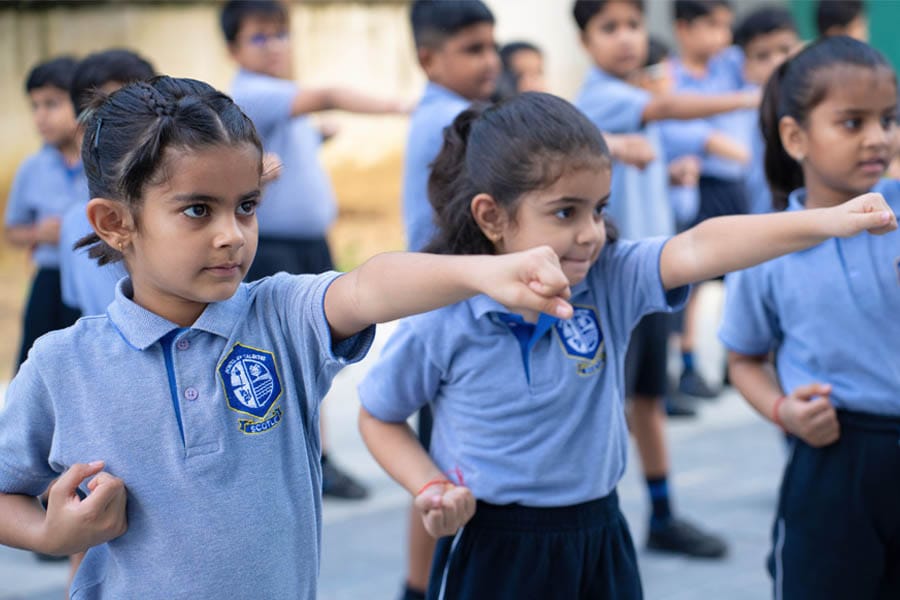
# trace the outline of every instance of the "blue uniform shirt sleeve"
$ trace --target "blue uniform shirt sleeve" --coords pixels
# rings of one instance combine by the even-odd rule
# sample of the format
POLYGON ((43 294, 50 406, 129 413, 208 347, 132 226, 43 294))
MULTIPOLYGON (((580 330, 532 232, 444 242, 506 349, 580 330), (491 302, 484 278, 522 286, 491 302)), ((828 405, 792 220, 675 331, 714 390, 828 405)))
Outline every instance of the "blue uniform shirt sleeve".
POLYGON ((638 132, 643 124, 643 114, 652 97, 649 92, 621 81, 610 79, 601 85, 594 85, 584 90, 575 103, 595 125, 602 131, 615 134, 634 133, 638 132))
POLYGON ((783 336, 774 304, 773 291, 767 267, 763 264, 746 270, 729 274, 726 278, 725 306, 719 333, 720 340, 729 350, 746 355, 764 355, 778 346, 783 336))
POLYGON ((283 124, 291 118, 291 107, 295 98, 300 92, 299 88, 295 82, 259 75, 242 77, 233 89, 233 95, 236 102, 251 120, 263 136, 269 135, 273 129, 283 124))
POLYGON ((690 286, 684 286, 670 290, 663 288, 660 267, 660 259, 663 249, 669 238, 662 237, 644 240, 637 242, 622 240, 615 242, 604 249, 603 269, 594 269, 590 272, 594 278, 592 285, 595 289, 605 290, 611 304, 611 312, 619 323, 625 324, 625 333, 630 333, 644 315, 656 312, 671 312, 683 307, 687 299, 690 286))
POLYGON ((434 363, 423 340, 417 335, 408 319, 402 322, 387 343, 378 361, 370 370, 358 389, 360 400, 363 407, 376 418, 385 422, 398 423, 403 422, 421 407, 435 399, 441 384, 441 371, 434 363))
POLYGON ((5 406, 0 415, 0 493, 36 496, 42 493, 59 473, 51 466, 50 457, 54 435, 54 410, 51 393, 46 387, 41 376, 41 367, 53 369, 53 365, 41 365, 41 340, 39 340, 8 387, 5 406))
POLYGON ((35 223, 36 213, 35 208, 28 205, 26 192, 28 184, 30 159, 21 165, 13 181, 7 200, 7 204, 5 214, 5 224, 9 227, 28 225, 35 223))
POLYGON ((670 161, 685 156, 704 156, 705 148, 707 141, 714 130, 711 124, 703 120, 691 120, 687 121, 675 120, 665 120, 660 125, 662 140, 662 146, 665 153, 666 160, 670 161))

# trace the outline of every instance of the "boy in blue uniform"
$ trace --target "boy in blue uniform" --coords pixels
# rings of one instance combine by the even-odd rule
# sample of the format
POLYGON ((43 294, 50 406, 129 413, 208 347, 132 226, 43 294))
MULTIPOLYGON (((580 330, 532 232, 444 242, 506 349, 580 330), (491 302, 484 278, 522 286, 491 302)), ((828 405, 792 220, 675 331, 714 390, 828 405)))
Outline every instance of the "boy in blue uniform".
POLYGON ((60 220, 67 209, 87 196, 87 186, 80 160, 80 138, 68 89, 78 62, 69 57, 60 57, 35 66, 28 75, 25 86, 32 108, 34 122, 43 142, 41 150, 26 160, 17 171, 6 205, 5 234, 11 244, 31 250, 33 260, 37 268, 23 317, 22 340, 16 366, 21 365, 34 341, 46 332, 66 327, 76 320, 79 313, 64 304, 61 293, 59 263, 59 236, 60 220))
MULTIPOLYGON (((407 249, 415 251, 425 249, 435 232, 427 187, 431 166, 443 143, 443 130, 474 101, 487 101, 494 92, 500 71, 500 62, 494 38, 494 16, 481 0, 469 2, 445 2, 437 0, 416 0, 411 6, 410 19, 418 62, 429 81, 411 117, 403 168, 402 195, 402 211, 407 249)), ((404 597, 409 600, 424 598, 435 542, 425 531, 414 509, 411 509, 409 524, 408 561, 404 597)), ((418 432, 424 448, 429 446, 431 425, 430 410, 426 407, 420 412, 418 432)))
MULTIPOLYGON (((90 199, 85 188, 85 194, 78 204, 70 208, 63 217, 60 229, 60 267, 63 299, 67 305, 76 308, 85 316, 103 314, 114 298, 116 282, 126 274, 121 263, 98 265, 83 249, 75 250, 76 242, 94 232, 87 218, 86 205, 90 199)), ((77 115, 81 115, 88 107, 95 91, 108 94, 128 83, 151 78, 155 75, 153 67, 147 60, 132 51, 123 49, 111 49, 92 54, 83 59, 74 73, 71 91, 71 97, 77 115)))
MULTIPOLYGON (((648 39, 644 23, 642 2, 617 0, 606 2, 575 1, 573 12, 584 45, 594 64, 574 104, 602 131, 614 133, 643 133, 655 147, 657 159, 641 170, 614 161, 609 212, 623 238, 636 240, 674 233, 674 220, 666 192, 668 177, 659 142, 658 121, 668 119, 691 119, 754 106, 759 96, 751 93, 736 93, 714 96, 683 94, 654 95, 631 84, 629 80, 646 62, 648 39)), ((721 557, 726 549, 722 541, 673 516, 668 491, 668 463, 664 436, 665 420, 662 399, 666 391, 666 348, 670 326, 665 316, 651 315, 639 325, 633 336, 634 350, 629 358, 629 373, 627 395, 633 397, 632 420, 638 446, 647 450, 640 453, 653 507, 648 545, 656 549, 709 557, 721 557)))
MULTIPOLYGON (((797 47, 800 42, 794 21, 789 11, 779 7, 766 7, 748 14, 739 24, 734 33, 734 44, 742 50, 742 76, 746 87, 758 89, 762 87, 773 72, 797 47)), ((745 111, 744 117, 751 132, 751 159, 747 169, 745 183, 749 212, 757 214, 774 210, 764 170, 764 142, 759 124, 759 111, 745 111)))
MULTIPOLYGON (((229 0, 221 10, 220 23, 230 54, 240 68, 231 86, 231 93, 235 101, 253 121, 262 139, 266 152, 275 154, 282 163, 281 175, 266 186, 263 203, 259 213, 259 250, 247 276, 251 281, 283 271, 294 274, 317 274, 335 268, 326 236, 337 215, 337 206, 330 180, 319 160, 318 152, 323 136, 313 125, 309 115, 323 110, 338 109, 362 113, 404 113, 409 110, 404 102, 382 100, 345 88, 303 88, 293 81, 293 74, 288 7, 275 0, 229 0)), ((326 494, 349 499, 362 499, 368 494, 366 488, 340 469, 323 453, 324 478, 326 494)))

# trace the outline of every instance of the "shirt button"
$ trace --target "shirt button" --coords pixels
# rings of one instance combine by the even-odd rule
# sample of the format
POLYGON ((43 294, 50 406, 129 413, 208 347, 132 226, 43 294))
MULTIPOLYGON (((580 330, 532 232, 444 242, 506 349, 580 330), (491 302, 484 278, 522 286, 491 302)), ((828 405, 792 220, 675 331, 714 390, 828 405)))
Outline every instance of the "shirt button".
POLYGON ((177 341, 176 346, 178 350, 183 350, 181 351, 187 350, 190 346, 190 341, 186 339, 182 338, 177 341))
POLYGON ((191 401, 195 400, 199 397, 199 393, 196 388, 190 387, 184 391, 184 396, 187 400, 191 401))

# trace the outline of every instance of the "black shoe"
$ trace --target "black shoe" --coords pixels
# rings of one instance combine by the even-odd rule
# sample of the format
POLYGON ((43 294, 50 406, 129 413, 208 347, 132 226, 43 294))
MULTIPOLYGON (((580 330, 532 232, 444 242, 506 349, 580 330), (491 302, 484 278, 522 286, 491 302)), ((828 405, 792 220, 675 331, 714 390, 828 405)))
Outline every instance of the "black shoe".
POLYGON ((686 396, 666 396, 664 401, 667 416, 674 418, 692 418, 697 416, 697 411, 692 402, 686 396))
POLYGON ((682 393, 690 396, 709 399, 714 398, 718 395, 717 391, 713 390, 709 386, 697 372, 693 370, 685 370, 682 374, 679 382, 678 391, 682 393))
POLYGON ((360 500, 368 497, 368 492, 367 488, 358 482, 349 475, 341 470, 330 460, 323 460, 322 465, 322 479, 323 495, 328 497, 352 500, 360 500))
POLYGON ((647 549, 676 554, 681 554, 692 557, 716 559, 724 557, 727 552, 727 546, 722 539, 714 535, 703 532, 693 525, 681 519, 671 518, 661 527, 651 527, 647 543, 647 549))

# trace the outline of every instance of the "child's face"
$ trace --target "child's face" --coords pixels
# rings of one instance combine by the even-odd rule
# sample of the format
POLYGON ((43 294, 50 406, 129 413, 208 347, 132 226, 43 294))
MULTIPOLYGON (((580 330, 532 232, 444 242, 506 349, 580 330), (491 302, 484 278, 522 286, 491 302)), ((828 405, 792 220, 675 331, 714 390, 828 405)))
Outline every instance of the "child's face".
POLYGON ((497 246, 499 252, 506 253, 520 251, 543 245, 550 245, 559 257, 561 266, 571 285, 575 285, 584 279, 606 242, 606 231, 603 213, 610 193, 611 173, 609 167, 599 165, 594 168, 583 168, 565 173, 550 187, 525 194, 519 201, 514 220, 508 221, 497 246))
POLYGON ((717 6, 709 14, 696 18, 690 22, 680 21, 675 22, 675 30, 677 42, 682 54, 697 60, 707 61, 731 44, 732 36, 731 30, 733 19, 733 13, 727 7, 717 6))
POLYGON ((235 41, 229 44, 229 51, 236 62, 243 68, 249 71, 285 79, 292 77, 291 47, 288 24, 277 19, 252 16, 248 16, 241 24, 235 41))
POLYGON ((494 26, 488 23, 477 23, 462 29, 455 34, 447 38, 439 48, 419 48, 419 60, 429 79, 470 100, 488 100, 495 90, 500 70, 500 61, 494 38, 494 26))
POLYGON ((520 93, 532 91, 535 92, 546 92, 547 90, 544 73, 544 63, 542 55, 538 52, 526 48, 515 53, 510 59, 510 64, 512 71, 517 75, 517 92, 520 93))
POLYGON ((72 103, 68 92, 54 86, 44 86, 32 90, 28 95, 31 104, 33 119, 39 134, 45 143, 58 147, 73 140, 77 129, 77 123, 72 103))
POLYGON ((810 111, 806 123, 794 129, 782 122, 782 137, 785 147, 792 156, 801 157, 805 181, 807 188, 846 199, 867 191, 883 176, 891 157, 897 105, 896 82, 887 68, 872 69, 849 66, 837 66, 829 73, 821 74, 830 80, 828 92, 824 100, 810 111))
POLYGON ((644 65, 648 50, 648 38, 642 12, 635 4, 625 1, 613 1, 607 3, 600 12, 590 19, 581 35, 582 42, 595 64, 604 71, 616 77, 626 78, 644 65))
POLYGON ((800 43, 798 36, 793 30, 785 29, 761 35, 754 38, 747 44, 744 50, 745 57, 744 64, 744 77, 748 82, 758 85, 762 85, 766 82, 777 67, 787 59, 800 43))
POLYGON ((216 146, 193 151, 168 150, 161 172, 167 176, 163 182, 145 186, 136 229, 131 234, 126 254, 127 265, 133 282, 135 303, 178 324, 190 324, 200 315, 207 304, 228 299, 234 294, 253 260, 257 245, 257 223, 255 211, 260 195, 260 153, 255 147, 246 144, 237 146, 216 146))

